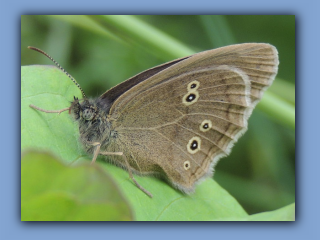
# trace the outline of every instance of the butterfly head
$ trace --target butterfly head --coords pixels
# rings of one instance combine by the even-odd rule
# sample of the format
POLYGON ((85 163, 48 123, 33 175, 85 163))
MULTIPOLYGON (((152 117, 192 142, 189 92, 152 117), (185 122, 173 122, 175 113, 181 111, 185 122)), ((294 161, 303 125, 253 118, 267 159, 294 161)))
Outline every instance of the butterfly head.
POLYGON ((86 99, 82 102, 80 102, 80 100, 78 98, 74 97, 74 101, 72 103, 70 108, 70 112, 76 121, 77 120, 92 121, 96 119, 99 114, 98 108, 96 107, 94 103, 87 99, 86 99))

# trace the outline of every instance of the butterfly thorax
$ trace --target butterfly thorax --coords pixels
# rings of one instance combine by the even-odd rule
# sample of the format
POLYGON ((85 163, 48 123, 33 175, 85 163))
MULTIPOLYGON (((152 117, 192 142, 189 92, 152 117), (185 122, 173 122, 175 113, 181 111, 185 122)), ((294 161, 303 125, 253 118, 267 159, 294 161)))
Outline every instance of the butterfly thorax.
POLYGON ((83 145, 88 153, 93 153, 94 147, 94 143, 99 143, 103 146, 107 146, 109 142, 110 136, 110 123, 107 118, 107 112, 101 110, 97 105, 94 100, 89 100, 87 99, 81 102, 76 98, 71 105, 70 112, 76 122, 78 122, 79 126, 80 139, 83 145))

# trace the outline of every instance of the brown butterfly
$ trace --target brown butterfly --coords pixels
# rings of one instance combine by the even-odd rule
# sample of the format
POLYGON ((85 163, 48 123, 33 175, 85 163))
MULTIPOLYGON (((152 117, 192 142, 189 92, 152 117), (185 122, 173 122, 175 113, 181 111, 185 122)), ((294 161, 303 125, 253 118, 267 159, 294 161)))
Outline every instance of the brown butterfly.
POLYGON ((279 62, 276 48, 268 44, 260 43, 244 43, 202 52, 157 66, 141 73, 116 86, 95 99, 88 99, 79 85, 59 64, 43 51, 33 47, 28 47, 42 53, 52 60, 61 70, 65 72, 80 89, 83 95, 82 101, 75 97, 70 107, 57 111, 49 111, 30 105, 39 111, 59 113, 68 110, 79 125, 80 139, 86 151, 93 155, 92 164, 99 155, 107 156, 110 161, 128 170, 130 177, 141 190, 151 197, 150 193, 137 183, 131 172, 143 175, 154 175, 164 178, 175 187, 186 193, 193 192, 197 183, 203 179, 213 175, 214 166, 220 158, 229 154, 233 145, 247 129, 248 119, 253 109, 261 98, 264 91, 269 87, 276 76, 279 62))

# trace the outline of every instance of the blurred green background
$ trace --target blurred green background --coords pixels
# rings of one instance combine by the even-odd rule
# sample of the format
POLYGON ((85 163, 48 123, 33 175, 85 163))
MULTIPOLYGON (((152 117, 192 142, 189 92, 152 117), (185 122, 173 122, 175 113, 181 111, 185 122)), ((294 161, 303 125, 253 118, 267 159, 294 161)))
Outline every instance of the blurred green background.
MULTIPOLYGON (((280 62, 278 75, 273 85, 268 91, 278 97, 284 102, 294 107, 295 97, 295 17, 291 15, 209 16, 151 16, 147 15, 121 18, 106 18, 95 16, 21 16, 21 65, 43 64, 47 65, 52 64, 45 56, 27 49, 27 45, 40 48, 49 54, 65 68, 80 84, 87 96, 94 97, 100 95, 111 87, 144 70, 173 59, 197 52, 236 43, 253 42, 263 42, 272 44, 278 48, 280 62), (178 44, 171 46, 156 33, 159 29, 168 39, 178 44), (168 51, 162 51, 161 43, 168 47, 168 51), (139 39, 135 33, 140 33, 144 40, 139 39), (139 28, 140 22, 145 28, 139 28)), ((237 199, 249 214, 276 209, 295 202, 295 129, 281 120, 281 116, 276 119, 257 107, 249 120, 249 129, 234 147, 231 155, 220 161, 216 168, 214 179, 237 199)))

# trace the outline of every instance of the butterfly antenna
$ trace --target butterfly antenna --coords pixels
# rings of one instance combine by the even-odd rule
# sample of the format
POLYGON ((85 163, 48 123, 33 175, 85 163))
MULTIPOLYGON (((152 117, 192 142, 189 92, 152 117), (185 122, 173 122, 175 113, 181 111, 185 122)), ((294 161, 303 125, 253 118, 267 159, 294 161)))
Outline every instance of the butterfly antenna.
POLYGON ((55 63, 55 65, 67 75, 72 81, 80 90, 82 92, 83 98, 86 98, 86 96, 84 92, 80 86, 77 82, 65 69, 61 67, 59 63, 55 61, 52 57, 45 52, 37 48, 30 46, 28 46, 28 48, 36 51, 41 53, 51 60, 51 61, 55 63))

